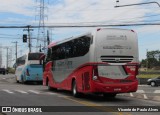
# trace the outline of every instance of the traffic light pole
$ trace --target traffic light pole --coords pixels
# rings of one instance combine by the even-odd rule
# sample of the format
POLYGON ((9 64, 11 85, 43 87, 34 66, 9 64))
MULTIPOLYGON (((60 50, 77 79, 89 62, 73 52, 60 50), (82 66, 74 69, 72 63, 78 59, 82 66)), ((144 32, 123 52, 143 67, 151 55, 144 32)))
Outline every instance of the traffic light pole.
POLYGON ((29 28, 32 26, 28 25, 26 30, 25 28, 24 31, 28 31, 28 37, 29 41, 28 39, 29 43, 28 41, 29 52, 31 52, 31 40, 30 35, 30 31, 32 31, 34 30, 29 28))

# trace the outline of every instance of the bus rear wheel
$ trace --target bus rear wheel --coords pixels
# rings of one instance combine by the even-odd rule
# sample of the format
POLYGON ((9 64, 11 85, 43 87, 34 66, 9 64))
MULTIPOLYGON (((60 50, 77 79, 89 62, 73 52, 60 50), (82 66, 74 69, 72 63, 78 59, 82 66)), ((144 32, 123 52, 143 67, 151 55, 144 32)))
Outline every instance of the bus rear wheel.
POLYGON ((75 79, 72 83, 72 93, 74 97, 79 97, 80 95, 80 94, 77 90, 77 85, 75 79))

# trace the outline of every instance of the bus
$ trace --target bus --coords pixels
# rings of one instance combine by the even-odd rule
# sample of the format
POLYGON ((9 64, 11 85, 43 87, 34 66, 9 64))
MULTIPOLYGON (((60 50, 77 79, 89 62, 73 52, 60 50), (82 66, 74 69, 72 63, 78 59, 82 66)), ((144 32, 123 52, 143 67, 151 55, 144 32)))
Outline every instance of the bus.
POLYGON ((56 43, 52 43, 48 46, 48 50, 46 56, 42 56, 45 58, 42 58, 43 62, 44 69, 43 76, 43 85, 48 86, 48 89, 61 89, 71 91, 76 98, 82 94, 86 94, 90 93, 103 95, 105 97, 115 97, 117 94, 122 93, 137 92, 138 82, 137 78, 138 72, 139 63, 138 54, 138 45, 137 34, 132 30, 112 28, 100 28, 93 31, 76 37, 72 37, 61 41, 56 43))
POLYGON ((15 65, 17 65, 15 74, 16 80, 17 83, 22 82, 20 83, 33 82, 42 82, 42 73, 43 73, 42 69, 42 65, 39 64, 39 60, 40 58, 43 54, 44 53, 39 53, 39 52, 37 53, 29 53, 17 59, 17 64, 15 65))

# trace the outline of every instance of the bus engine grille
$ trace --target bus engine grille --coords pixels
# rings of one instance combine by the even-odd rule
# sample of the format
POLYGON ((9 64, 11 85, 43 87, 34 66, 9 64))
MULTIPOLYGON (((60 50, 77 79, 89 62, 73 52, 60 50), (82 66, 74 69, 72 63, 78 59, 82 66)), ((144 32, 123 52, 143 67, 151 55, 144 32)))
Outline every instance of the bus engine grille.
POLYGON ((107 56, 103 55, 102 57, 101 55, 101 60, 102 62, 115 63, 125 63, 132 62, 132 61, 134 57, 132 56, 107 56))

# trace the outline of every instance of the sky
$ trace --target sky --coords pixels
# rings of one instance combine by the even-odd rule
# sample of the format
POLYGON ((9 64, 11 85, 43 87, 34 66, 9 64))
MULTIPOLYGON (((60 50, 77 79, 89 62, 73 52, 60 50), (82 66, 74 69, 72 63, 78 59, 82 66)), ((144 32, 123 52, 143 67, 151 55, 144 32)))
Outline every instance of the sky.
MULTIPOLYGON (((45 8, 44 12, 45 16, 44 24, 47 25, 75 25, 73 24, 82 25, 89 24, 93 25, 100 24, 118 24, 141 23, 160 23, 160 7, 156 4, 141 5, 135 6, 115 8, 116 2, 117 0, 45 0, 45 8)), ((0 0, 0 26, 25 26, 29 25, 38 26, 39 24, 39 4, 41 0, 0 0)), ((160 25, 156 25, 152 26, 138 26, 116 27, 112 27, 117 28, 134 29, 138 36, 139 55, 139 59, 141 60, 146 58, 146 52, 154 50, 160 50, 159 44, 160 42, 160 25)), ((14 63, 15 55, 15 43, 12 42, 18 41, 18 57, 24 55, 28 50, 28 44, 22 42, 22 35, 28 33, 22 29, 8 29, 0 28, 0 45, 3 54, 2 58, 4 67, 6 63, 6 55, 7 50, 6 47, 9 47, 9 55, 13 54, 11 59, 10 64, 14 63)), ((45 34, 48 29, 50 33, 50 37, 53 42, 58 41, 73 36, 79 35, 85 33, 94 29, 95 28, 45 28, 45 34)), ((119 1, 118 5, 134 4, 139 3, 153 2, 153 0, 120 0, 119 1)), ((38 35, 38 29, 34 29, 31 33, 32 38, 32 51, 35 51, 35 47, 37 43, 36 39, 38 35)), ((160 0, 154 0, 154 1, 160 3, 160 0)))

